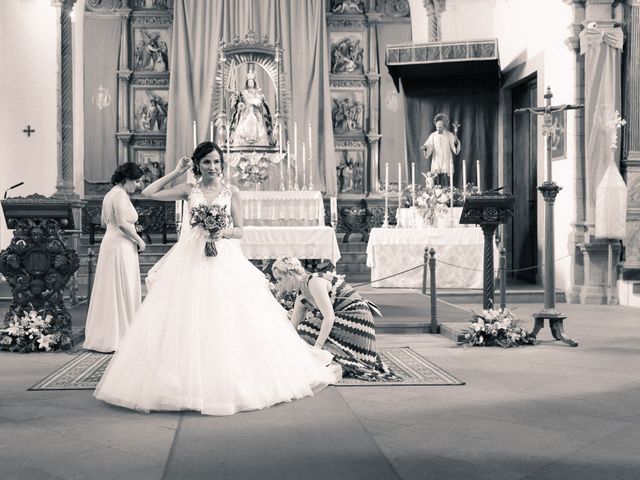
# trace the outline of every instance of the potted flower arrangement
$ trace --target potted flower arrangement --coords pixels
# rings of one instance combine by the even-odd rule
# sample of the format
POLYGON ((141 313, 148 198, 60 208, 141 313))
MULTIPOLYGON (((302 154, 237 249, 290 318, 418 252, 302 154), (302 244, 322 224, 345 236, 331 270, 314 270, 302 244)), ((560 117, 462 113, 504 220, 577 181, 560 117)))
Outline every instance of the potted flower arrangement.
POLYGON ((31 309, 18 312, 14 311, 13 315, 7 315, 4 328, 0 329, 0 349, 8 351, 26 353, 38 351, 49 351, 70 348, 72 344, 72 340, 70 336, 58 327, 54 316, 42 310, 31 309))
POLYGON ((471 325, 464 330, 464 339, 460 344, 475 346, 500 346, 505 348, 523 345, 535 345, 535 338, 526 329, 521 326, 521 323, 509 309, 500 310, 488 309, 490 310, 484 310, 479 314, 474 313, 471 321, 471 325))

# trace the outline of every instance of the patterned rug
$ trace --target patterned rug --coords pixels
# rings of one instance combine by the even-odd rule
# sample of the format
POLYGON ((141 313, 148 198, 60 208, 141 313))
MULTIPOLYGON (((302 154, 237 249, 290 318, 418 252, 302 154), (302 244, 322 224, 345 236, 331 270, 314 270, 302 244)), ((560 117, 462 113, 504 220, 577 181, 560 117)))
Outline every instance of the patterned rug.
MULTIPOLYGON (((453 385, 463 385, 465 384, 408 347, 396 347, 392 348, 379 349, 383 359, 387 364, 403 380, 397 381, 368 382, 363 380, 345 378, 336 385, 340 387, 369 386, 387 386, 410 385, 432 386, 453 385)), ((78 355, 74 359, 34 385, 28 390, 90 390, 95 389, 109 363, 112 354, 93 352, 85 352, 78 355)))

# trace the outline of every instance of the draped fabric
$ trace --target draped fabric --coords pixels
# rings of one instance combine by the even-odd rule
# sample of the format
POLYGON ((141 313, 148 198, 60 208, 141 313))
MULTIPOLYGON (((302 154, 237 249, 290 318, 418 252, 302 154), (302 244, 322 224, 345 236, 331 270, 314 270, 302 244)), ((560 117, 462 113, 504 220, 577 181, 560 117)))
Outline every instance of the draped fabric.
MULTIPOLYGON (((290 92, 281 92, 290 98, 290 108, 284 124, 288 138, 293 143, 293 122, 298 122, 298 153, 301 158, 301 143, 308 138, 307 124, 312 124, 312 164, 314 186, 331 194, 336 194, 336 174, 330 109, 324 106, 330 104, 328 73, 329 64, 325 14, 325 0, 263 0, 256 2, 249 0, 218 0, 195 2, 188 0, 175 0, 169 96, 166 169, 171 170, 181 156, 190 154, 193 149, 193 120, 197 122, 197 141, 209 139, 209 126, 215 115, 213 95, 220 95, 215 89, 215 78, 218 68, 218 48, 220 40, 229 41, 235 33, 242 39, 249 30, 251 22, 256 33, 260 36, 266 35, 272 43, 279 41, 283 49, 283 85, 290 87, 290 92)), ((273 188, 274 178, 267 186, 273 188)), ((258 82, 267 81, 257 76, 258 82)), ((270 107, 275 110, 273 102, 270 107)))
POLYGON ((91 141, 84 141, 85 180, 96 182, 108 182, 117 165, 117 140, 116 136, 118 95, 117 94, 117 77, 114 73, 119 69, 122 23, 119 17, 104 16, 100 17, 88 15, 84 17, 84 108, 85 129, 91 141))
MULTIPOLYGON (((407 23, 381 23, 376 25, 376 30, 378 49, 378 70, 381 76, 380 81, 381 103, 379 107, 380 119, 379 131, 383 133, 380 143, 380 153, 381 165, 385 162, 395 165, 399 161, 403 162, 402 169, 404 182, 410 182, 410 162, 405 154, 405 117, 404 104, 401 93, 397 92, 394 82, 385 65, 386 45, 391 44, 397 44, 411 41, 411 25, 407 23)), ((397 168, 390 168, 390 181, 397 181, 397 168)), ((384 179, 384 169, 379 167, 378 178, 384 179)))
POLYGON ((460 154, 454 157, 454 186, 462 188, 462 160, 466 160, 468 183, 476 183, 476 160, 480 160, 481 186, 484 191, 498 186, 498 89, 497 82, 484 82, 479 78, 440 77, 427 80, 421 79, 401 80, 405 94, 406 124, 407 130, 406 135, 408 159, 416 162, 416 178, 423 179, 419 172, 428 173, 431 159, 427 160, 420 149, 434 129, 434 117, 441 112, 448 116, 451 123, 456 122, 461 124, 458 134, 461 144, 460 154))
POLYGON ((618 148, 612 149, 613 120, 615 111, 620 112, 621 98, 621 54, 623 46, 623 31, 619 28, 587 28, 580 33, 580 42, 581 54, 585 55, 585 117, 586 149, 585 170, 587 213, 587 222, 594 222, 596 190, 610 162, 614 162, 619 169, 618 148))

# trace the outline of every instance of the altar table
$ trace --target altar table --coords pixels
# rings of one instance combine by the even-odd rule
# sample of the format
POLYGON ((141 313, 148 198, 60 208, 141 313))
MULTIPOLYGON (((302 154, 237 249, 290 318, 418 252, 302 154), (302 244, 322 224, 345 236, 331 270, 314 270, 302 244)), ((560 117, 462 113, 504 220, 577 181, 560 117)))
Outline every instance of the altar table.
POLYGON ((325 226, 325 215, 322 195, 320 191, 242 191, 241 196, 243 204, 243 221, 245 226, 325 226))
MULTIPOLYGON (((374 280, 394 274, 424 263, 424 255, 425 247, 433 247, 436 252, 436 284, 438 288, 468 288, 481 289, 483 285, 483 251, 484 239, 482 231, 479 227, 465 228, 441 228, 432 227, 428 228, 372 228, 367 247, 367 264, 371 269, 371 279, 374 280), (441 262, 446 262, 456 266, 447 265, 441 262)), ((423 268, 417 268, 407 273, 371 284, 376 287, 422 288, 423 268)), ((494 261, 497 266, 497 250, 494 246, 494 261)))
POLYGON ((335 266, 340 257, 340 253, 335 233, 331 227, 325 226, 290 227, 273 227, 269 226, 261 227, 250 226, 243 228, 242 248, 245 255, 251 259, 274 259, 280 256, 294 256, 301 259, 330 259, 335 266))

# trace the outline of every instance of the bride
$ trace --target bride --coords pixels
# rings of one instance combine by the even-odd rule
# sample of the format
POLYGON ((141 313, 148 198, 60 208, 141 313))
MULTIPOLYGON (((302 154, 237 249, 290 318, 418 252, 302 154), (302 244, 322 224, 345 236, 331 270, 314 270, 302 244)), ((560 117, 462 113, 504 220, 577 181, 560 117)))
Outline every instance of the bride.
POLYGON ((225 208, 230 212, 230 223, 215 241, 216 256, 205 256, 205 243, 213 241, 204 230, 184 220, 179 241, 152 269, 147 280, 150 289, 120 347, 112 359, 94 394, 97 398, 109 403, 143 411, 160 410, 194 410, 211 415, 230 415, 240 411, 258 409, 307 396, 340 378, 340 368, 331 363, 332 356, 323 350, 309 347, 297 334, 283 309, 270 293, 266 277, 243 256, 239 240, 242 236, 241 201, 237 187, 228 185, 221 179, 224 168, 223 152, 214 142, 202 142, 195 150, 191 158, 182 158, 174 171, 151 184, 142 192, 145 197, 165 201, 188 200, 189 210, 204 205, 225 208), (196 185, 184 184, 171 187, 168 185, 185 173, 191 167, 197 180, 196 185))

